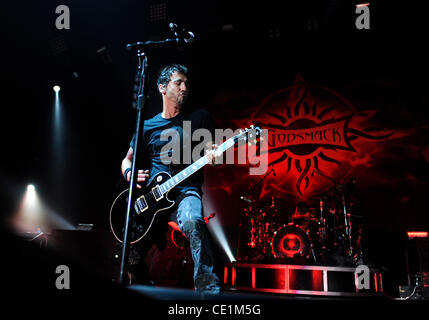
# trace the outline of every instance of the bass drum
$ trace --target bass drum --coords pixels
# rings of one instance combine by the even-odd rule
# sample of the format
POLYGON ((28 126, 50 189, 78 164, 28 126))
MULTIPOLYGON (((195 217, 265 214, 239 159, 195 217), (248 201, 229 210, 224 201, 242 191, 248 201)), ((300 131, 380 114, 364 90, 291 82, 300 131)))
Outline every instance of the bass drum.
POLYGON ((313 245, 310 237, 307 231, 303 230, 299 225, 290 224, 282 227, 274 233, 271 244, 273 253, 275 258, 294 258, 298 257, 309 258, 313 245))

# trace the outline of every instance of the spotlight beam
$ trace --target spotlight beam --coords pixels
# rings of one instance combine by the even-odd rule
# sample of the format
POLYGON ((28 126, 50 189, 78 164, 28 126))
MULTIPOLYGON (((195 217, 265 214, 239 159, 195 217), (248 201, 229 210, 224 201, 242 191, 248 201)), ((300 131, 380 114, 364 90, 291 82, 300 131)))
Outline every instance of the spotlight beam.
POLYGON ((220 246, 221 246, 229 260, 232 262, 236 261, 225 235, 221 226, 218 219, 212 219, 208 224, 208 225, 220 246))
POLYGON ((19 208, 11 218, 11 227, 19 233, 31 233, 49 230, 52 228, 68 229, 72 230, 76 228, 68 221, 52 210, 41 201, 34 185, 31 184, 27 186, 26 191, 21 201, 19 208))

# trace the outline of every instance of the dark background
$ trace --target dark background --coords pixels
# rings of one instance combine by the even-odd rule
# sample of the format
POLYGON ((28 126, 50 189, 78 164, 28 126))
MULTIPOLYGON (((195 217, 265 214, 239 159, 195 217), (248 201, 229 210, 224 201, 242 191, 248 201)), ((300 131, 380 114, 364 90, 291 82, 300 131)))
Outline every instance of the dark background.
MULTIPOLYGON (((427 230, 429 226, 427 194, 428 170, 428 105, 426 27, 420 10, 408 2, 370 2, 371 30, 356 30, 355 1, 266 1, 262 2, 226 1, 50 1, 9 4, 4 8, 2 47, 2 141, 1 192, 4 218, 9 218, 17 208, 28 183, 34 184, 40 197, 47 206, 72 224, 92 222, 97 230, 109 230, 108 213, 112 200, 125 186, 120 171, 120 163, 126 153, 135 125, 135 111, 132 107, 134 78, 137 62, 135 54, 124 49, 128 42, 164 39, 171 36, 167 23, 174 22, 196 33, 196 42, 189 46, 173 46, 149 51, 150 77, 150 101, 146 117, 162 111, 154 83, 155 75, 162 66, 173 62, 184 63, 190 67, 192 78, 192 105, 209 110, 218 115, 217 102, 229 98, 228 104, 244 117, 247 110, 275 91, 291 84, 299 72, 308 82, 329 87, 341 93, 360 108, 378 108, 377 118, 384 129, 414 130, 406 142, 414 149, 409 158, 402 148, 403 159, 387 162, 372 170, 385 170, 388 176, 411 176, 407 185, 381 184, 365 202, 375 205, 369 222, 373 227, 399 231, 410 229, 427 230), (55 147, 54 116, 54 94, 52 86, 60 84, 63 142, 60 149, 55 147), (55 7, 64 4, 70 6, 71 30, 55 29, 55 7), (158 18, 151 16, 151 10, 164 3, 163 12, 158 18), (400 205, 399 193, 409 198, 406 205, 400 205), (385 203, 390 210, 383 210, 385 203)), ((231 199, 231 206, 224 205, 219 215, 226 227, 235 225, 240 213, 235 199, 231 199)))

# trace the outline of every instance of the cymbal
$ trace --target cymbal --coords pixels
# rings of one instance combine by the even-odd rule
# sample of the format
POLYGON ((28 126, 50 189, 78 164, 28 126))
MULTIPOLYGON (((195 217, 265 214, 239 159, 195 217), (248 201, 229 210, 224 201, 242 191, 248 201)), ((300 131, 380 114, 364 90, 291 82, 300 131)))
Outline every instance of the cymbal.
POLYGON ((312 200, 319 201, 322 199, 323 200, 332 200, 333 198, 332 196, 328 197, 329 196, 319 196, 321 197, 316 197, 308 198, 308 200, 312 200))
POLYGON ((280 198, 265 197, 261 199, 260 202, 273 202, 271 201, 278 202, 286 202, 286 199, 280 198))

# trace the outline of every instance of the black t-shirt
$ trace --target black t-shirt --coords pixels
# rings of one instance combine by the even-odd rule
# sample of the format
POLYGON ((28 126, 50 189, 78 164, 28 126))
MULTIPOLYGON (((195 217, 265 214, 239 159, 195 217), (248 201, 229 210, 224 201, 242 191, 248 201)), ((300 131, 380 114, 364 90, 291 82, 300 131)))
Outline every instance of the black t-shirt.
MULTIPOLYGON (((214 126, 213 121, 209 113, 205 110, 200 109, 190 113, 186 113, 182 112, 173 118, 166 119, 162 117, 160 113, 149 119, 144 121, 143 138, 143 150, 139 151, 148 165, 149 165, 150 175, 149 179, 153 178, 157 173, 164 171, 169 173, 173 176, 204 155, 204 150, 196 159, 192 159, 192 151, 194 147, 202 142, 203 138, 198 141, 192 141, 192 135, 195 130, 202 128, 208 129, 211 133, 212 141, 214 141, 214 126), (161 134, 164 138, 169 137, 166 141, 161 141, 161 134)), ((203 182, 203 169, 201 169, 175 187, 182 193, 188 190, 194 190, 202 194, 201 190, 203 182)), ((129 146, 134 149, 134 136, 129 146)))

